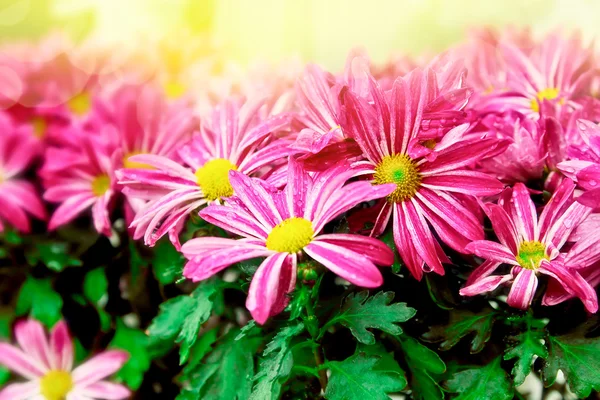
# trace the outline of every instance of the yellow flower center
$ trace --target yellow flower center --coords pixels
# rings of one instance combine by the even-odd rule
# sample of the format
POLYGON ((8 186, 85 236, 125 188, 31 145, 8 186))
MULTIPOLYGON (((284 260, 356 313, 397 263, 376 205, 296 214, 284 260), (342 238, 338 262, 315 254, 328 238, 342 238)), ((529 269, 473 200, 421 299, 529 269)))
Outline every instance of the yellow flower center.
POLYGON ((60 370, 50 370, 40 381, 40 390, 42 395, 48 400, 64 400, 73 387, 73 381, 69 372, 60 370))
POLYGON ((227 159, 217 158, 207 162, 195 172, 197 183, 200 187, 205 197, 209 200, 213 201, 223 197, 233 196, 234 192, 229 180, 229 170, 237 170, 237 166, 233 164, 227 159))
POLYGON ((418 190, 420 186, 421 179, 418 168, 412 159, 407 155, 398 155, 385 156, 381 162, 375 167, 374 184, 381 184, 394 183, 398 186, 388 197, 388 201, 394 203, 399 203, 407 200, 413 197, 418 190))
POLYGON ((559 88, 548 88, 542 90, 538 92, 536 98, 531 100, 531 109, 536 112, 539 112, 539 102, 546 100, 551 100, 556 99, 559 95, 559 88))
POLYGON ((86 92, 81 92, 70 99, 67 103, 67 105, 71 112, 79 116, 82 116, 88 113, 91 108, 92 103, 90 95, 86 92))
POLYGON ((34 135, 38 138, 42 138, 45 136, 47 128, 47 123, 45 119, 41 117, 37 116, 31 120, 34 135))
POLYGON ((185 85, 180 82, 176 81, 167 81, 163 86, 166 96, 170 99, 178 99, 186 93, 187 89, 185 85))
POLYGON ((109 189, 111 185, 110 177, 105 174, 98 176, 94 178, 91 184, 92 188, 92 191, 94 195, 99 197, 104 195, 109 189))
POLYGON ((549 256, 546 253, 546 246, 538 241, 526 241, 521 243, 518 254, 516 258, 517 261, 521 267, 532 270, 536 270, 539 266, 542 260, 548 260, 549 256))
POLYGON ((266 241, 266 247, 270 250, 279 252, 296 253, 301 250, 313 240, 314 233, 311 222, 303 218, 297 217, 293 217, 285 220, 273 228, 266 241))
POLYGON ((124 158, 123 159, 123 164, 124 168, 146 169, 155 169, 151 165, 143 163, 133 161, 129 160, 129 158, 144 153, 138 152, 132 152, 127 154, 126 154, 124 158))

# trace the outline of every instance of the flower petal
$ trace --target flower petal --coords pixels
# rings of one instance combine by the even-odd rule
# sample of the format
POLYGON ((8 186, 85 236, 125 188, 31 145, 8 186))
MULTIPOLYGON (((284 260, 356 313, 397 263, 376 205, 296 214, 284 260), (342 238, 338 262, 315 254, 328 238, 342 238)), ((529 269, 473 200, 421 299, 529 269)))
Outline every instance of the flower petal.
POLYGON ((72 368, 74 354, 73 351, 73 343, 69 333, 68 326, 64 320, 60 320, 53 328, 50 335, 50 348, 51 360, 50 360, 52 369, 58 369, 66 371, 70 371, 72 368))
POLYGON ((22 376, 31 380, 36 379, 44 375, 48 371, 47 367, 31 357, 16 347, 6 343, 0 343, 0 364, 22 376))
POLYGON ((515 223, 515 227, 525 241, 530 241, 537 240, 539 232, 537 230, 537 215, 534 204, 530 197, 529 191, 525 185, 521 183, 516 183, 513 188, 512 197, 509 202, 509 206, 515 223))
POLYGON ((472 296, 480 294, 489 292, 495 290, 499 286, 513 278, 510 274, 506 275, 487 276, 477 280, 459 290, 462 296, 472 296))
POLYGON ((466 246, 466 250, 484 259, 493 261, 499 263, 506 263, 512 265, 518 265, 515 255, 511 252, 509 248, 499 243, 485 240, 479 240, 473 242, 466 246))
POLYGON ((335 245, 341 247, 347 248, 368 258, 376 264, 388 266, 394 263, 394 255, 391 249, 384 243, 377 239, 360 235, 350 234, 335 233, 333 234, 329 234, 317 236, 317 240, 335 245))
POLYGON ((374 264, 366 257, 360 254, 342 247, 328 243, 319 241, 317 238, 303 249, 310 257, 317 261, 337 275, 358 286, 369 288, 379 287, 383 282, 383 278, 380 272, 374 264))
POLYGON ((127 352, 118 350, 108 350, 97 355, 92 358, 73 370, 72 376, 75 386, 85 386, 97 382, 118 371, 125 363, 129 359, 129 355, 127 352))
POLYGON ((75 393, 82 396, 86 396, 94 399, 111 400, 120 400, 128 398, 131 394, 130 390, 122 385, 106 381, 100 381, 81 387, 78 385, 74 390, 75 393))
POLYGON ((538 281, 534 271, 527 269, 522 269, 517 275, 510 290, 507 301, 510 306, 521 309, 527 309, 531 303, 537 287, 538 281))
POLYGON ((37 380, 24 383, 16 383, 10 384, 0 390, 0 400, 30 400, 35 396, 40 394, 40 387, 39 382, 37 380))
POLYGON ((540 265, 539 271, 554 278, 568 291, 580 298, 586 308, 590 313, 594 313, 598 311, 598 301, 596 292, 584 278, 575 270, 568 269, 561 263, 543 260, 540 265))
POLYGON ((33 319, 32 319, 18 321, 14 328, 15 337, 20 347, 31 357, 38 363, 49 369, 52 367, 51 361, 53 355, 50 354, 50 350, 44 327, 41 323, 33 319))

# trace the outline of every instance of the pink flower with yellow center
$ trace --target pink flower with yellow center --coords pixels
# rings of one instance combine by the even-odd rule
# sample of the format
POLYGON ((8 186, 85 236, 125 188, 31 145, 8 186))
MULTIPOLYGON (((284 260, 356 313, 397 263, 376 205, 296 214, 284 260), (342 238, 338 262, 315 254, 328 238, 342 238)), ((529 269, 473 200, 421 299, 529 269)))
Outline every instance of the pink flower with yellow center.
POLYGON ((183 273, 185 277, 194 281, 204 280, 235 263, 257 257, 266 257, 254 275, 249 290, 246 306, 256 321, 262 324, 270 317, 281 312, 289 302, 287 296, 295 287, 297 262, 302 259, 311 258, 341 277, 358 286, 373 288, 382 284, 383 278, 376 265, 392 265, 394 257, 392 251, 382 242, 373 238, 350 234, 319 234, 327 223, 362 202, 388 195, 394 189, 394 185, 373 186, 368 181, 346 183, 356 172, 343 163, 325 171, 311 175, 300 167, 297 162, 290 157, 286 187, 282 192, 267 183, 235 171, 229 173, 234 196, 227 199, 225 205, 213 204, 202 210, 200 216, 211 223, 243 238, 239 239, 203 237, 190 240, 183 245, 182 251, 188 260, 183 273))
POLYGON ((174 244, 178 246, 177 234, 188 215, 195 209, 209 202, 219 202, 223 198, 235 194, 229 180, 229 171, 235 170, 245 174, 253 174, 281 159, 292 152, 289 147, 291 141, 284 139, 276 139, 272 133, 279 131, 288 125, 290 116, 283 114, 264 119, 260 117, 259 112, 262 102, 247 102, 242 105, 230 99, 216 107, 210 120, 203 122, 200 133, 188 144, 182 147, 178 153, 185 166, 162 156, 144 154, 130 157, 129 161, 151 166, 153 169, 128 168, 118 171, 119 183, 125 186, 123 192, 130 198, 137 198, 149 201, 137 214, 130 226, 135 229, 134 238, 144 237, 145 244, 153 246, 159 238, 169 233, 174 244))
POLYGON ((26 171, 38 153, 38 145, 34 138, 30 136, 28 127, 15 124, 6 113, 0 111, 0 232, 4 231, 4 224, 7 223, 22 232, 30 232, 29 215, 45 221, 47 214, 34 185, 19 176, 26 171))
POLYGON ((525 185, 519 183, 504 192, 498 204, 486 204, 485 209, 499 242, 484 240, 474 241, 466 247, 468 251, 484 259, 484 263, 471 274, 466 285, 460 292, 463 296, 470 296, 491 291, 501 285, 510 283, 511 287, 507 301, 512 307, 523 309, 529 308, 537 288, 539 274, 547 275, 571 295, 579 297, 590 312, 596 312, 598 308, 596 292, 579 272, 597 262, 600 257, 600 241, 590 235, 578 241, 566 252, 566 244, 573 231, 584 222, 591 209, 573 201, 574 183, 566 178, 560 185, 538 218, 534 204, 525 185), (510 273, 502 275, 492 275, 503 263, 511 266, 510 273))
POLYGON ((0 364, 28 380, 28 382, 10 384, 0 390, 0 400, 71 400, 110 399, 117 400, 129 398, 130 391, 124 386, 103 380, 107 377, 118 371, 130 356, 124 351, 110 350, 101 353, 73 369, 74 353, 73 342, 65 322, 60 320, 54 327, 47 338, 43 327, 39 322, 30 319, 18 322, 13 332, 19 346, 14 346, 7 343, 0 343, 0 364))
MULTIPOLYGON (((493 195, 502 191, 503 186, 495 177, 468 169, 489 153, 495 151, 499 144, 497 140, 478 137, 467 139, 464 135, 469 126, 461 125, 448 132, 440 139, 424 143, 420 140, 424 115, 430 115, 432 120, 436 120, 436 109, 444 116, 447 98, 437 87, 433 71, 416 69, 405 77, 396 80, 391 91, 383 92, 374 79, 370 79, 373 102, 368 102, 347 90, 344 95, 345 122, 342 126, 346 133, 351 134, 364 153, 366 160, 356 164, 361 174, 371 175, 373 185, 396 184, 396 189, 386 197, 376 220, 371 236, 380 236, 392 218, 394 242, 404 262, 414 277, 421 279, 424 270, 444 274, 442 263, 449 262, 430 229, 430 224, 444 242, 459 252, 466 252, 465 247, 470 241, 483 239, 483 228, 471 201, 465 201, 463 196, 470 198, 493 195)), ((456 95, 469 93, 459 89, 456 95)))

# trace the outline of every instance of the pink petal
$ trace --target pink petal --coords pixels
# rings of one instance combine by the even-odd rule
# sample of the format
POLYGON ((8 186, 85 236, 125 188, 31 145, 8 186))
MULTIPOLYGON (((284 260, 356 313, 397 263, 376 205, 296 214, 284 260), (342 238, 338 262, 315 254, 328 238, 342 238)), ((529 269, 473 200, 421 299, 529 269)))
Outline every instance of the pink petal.
POLYGON ((521 183, 517 183, 513 188, 513 193, 509 205, 514 219, 515 225, 518 231, 522 236, 525 241, 538 240, 537 223, 537 215, 533 201, 531 200, 529 191, 525 185, 521 183))
POLYGON ((85 386, 97 382, 118 371, 125 363, 129 359, 129 355, 127 352, 118 350, 110 350, 100 353, 73 370, 72 376, 75 386, 85 386))
POLYGON ((465 286, 468 286, 474 283, 478 280, 486 277, 492 274, 500 265, 500 263, 489 260, 486 260, 481 264, 470 274, 465 286))
POLYGON ((196 180, 194 173, 187 168, 186 168, 166 157, 149 154, 141 154, 130 157, 129 161, 142 164, 146 164, 163 171, 174 177, 179 177, 189 181, 195 182, 196 180))
POLYGON ((550 226, 542 241, 546 243, 551 243, 558 249, 562 248, 562 247, 575 228, 591 213, 592 209, 576 202, 574 202, 569 207, 559 218, 555 220, 552 226, 550 226))
POLYGON ((516 228, 505 209, 495 204, 486 204, 484 208, 486 213, 492 224, 493 229, 499 240, 502 244, 509 248, 510 251, 514 254, 518 253, 519 241, 516 228))
POLYGON ((534 271, 526 269, 522 269, 515 278, 508 296, 507 302, 510 306, 521 309, 527 309, 530 305, 534 296, 537 287, 538 281, 534 271))
POLYGON ((24 383, 16 383, 10 384, 6 386, 0 390, 0 400, 30 400, 36 396, 40 394, 40 386, 38 380, 24 383))
POLYGON ((509 248, 502 244, 486 240, 478 240, 467 245, 466 250, 484 259, 494 261, 500 263, 506 263, 512 265, 518 265, 515 255, 511 252, 509 248))
POLYGON ((92 207, 92 212, 93 222, 96 230, 106 236, 111 236, 111 223, 109 215, 109 208, 108 210, 110 199, 111 201, 112 190, 110 190, 101 197, 98 198, 92 207))
POLYGON ((291 291, 291 281, 295 279, 296 271, 291 260, 291 256, 286 253, 276 253, 265 259, 261 264, 254 275, 251 282, 246 303, 246 307, 250 312, 255 320, 260 324, 264 324, 268 318, 279 313, 284 309, 288 302, 287 294, 291 291))
POLYGON ((18 348, 6 343, 0 343, 0 364, 22 376, 28 379, 34 380, 44 375, 48 370, 47 366, 46 366, 35 359, 26 354, 18 348))
POLYGON ((282 222, 281 216, 274 203, 271 195, 266 191, 264 187, 253 179, 235 171, 230 171, 230 182, 234 189, 234 193, 250 211, 256 220, 260 221, 263 226, 267 228, 273 227, 282 222))
POLYGON ((459 290, 462 296, 472 296, 480 294, 489 292, 495 290, 499 286, 513 278, 510 274, 506 275, 487 276, 477 280, 459 290))
POLYGON ((16 323, 14 330, 15 337, 20 347, 26 351, 28 355, 41 365, 50 369, 52 365, 53 354, 50 354, 50 350, 44 327, 40 322, 32 319, 22 320, 16 323))
POLYGON ((423 273, 423 261, 416 249, 412 238, 408 230, 404 215, 402 209, 399 204, 394 204, 393 227, 393 235, 396 248, 402 259, 412 275, 418 280, 421 280, 423 273))
POLYGON ((581 194, 577 199, 579 203, 585 206, 593 208, 600 208, 600 188, 593 190, 589 190, 581 194))
POLYGON ((0 217, 4 219, 11 225, 18 230, 27 234, 30 230, 30 225, 29 220, 25 211, 8 196, 0 191, 0 217))
POLYGON ((128 398, 131 394, 130 390, 122 385, 106 381, 99 381, 82 387, 78 384, 73 390, 77 395, 86 396, 94 399, 113 400, 120 400, 128 398))
POLYGON ((499 180, 485 173, 473 171, 460 170, 456 171, 449 171, 441 174, 437 174, 430 176, 426 176, 422 181, 422 185, 428 188, 460 193, 475 196, 489 196, 498 194, 503 190, 504 186, 499 180))
POLYGON ((579 297, 584 304, 587 310, 591 313, 596 313, 598 310, 598 301, 596 292, 584 278, 575 270, 570 270, 560 263, 543 260, 540 266, 539 271, 554 278, 568 291, 579 297))
POLYGON ((82 212, 90 207, 95 203, 96 199, 91 193, 84 193, 71 198, 62 203, 54 212, 48 224, 48 229, 53 230, 61 226, 66 224, 76 218, 82 212))
POLYGON ((298 162, 291 156, 288 163, 288 175, 287 184, 285 189, 285 193, 287 208, 290 216, 295 216, 299 217, 303 216, 306 205, 306 197, 312 183, 309 175, 303 170, 298 162))
POLYGON ((410 201, 406 201, 400 204, 404 218, 405 223, 411 239, 418 254, 423 260, 428 268, 441 275, 444 275, 444 269, 438 256, 437 257, 436 247, 434 243, 434 239, 422 213, 422 209, 418 208, 416 202, 410 201))
POLYGON ((39 219, 44 220, 47 218, 46 210, 37 193, 34 185, 29 182, 22 180, 13 180, 6 182, 2 185, 2 191, 7 194, 11 194, 15 203, 28 212, 39 219))
POLYGON ((255 219, 243 210, 235 207, 216 205, 211 205, 200 211, 199 215, 208 222, 228 231, 242 236, 266 239, 268 235, 267 230, 255 219))
POLYGON ((319 241, 317 238, 303 249, 310 257, 317 261, 337 275, 358 286, 370 288, 378 287, 384 282, 381 274, 375 265, 366 257, 353 251, 328 243, 319 241))
POLYGON ((70 371, 72 368, 74 354, 73 351, 73 343, 69 333, 67 324, 64 320, 60 320, 52 329, 50 337, 50 343, 51 365, 52 369, 58 369, 66 371, 70 371))
POLYGON ((540 236, 544 237, 549 229, 553 226, 556 220, 561 216, 572 201, 572 195, 576 185, 570 179, 563 179, 544 208, 539 218, 540 236))
POLYGON ((386 244, 379 240, 371 237, 362 236, 360 235, 335 233, 333 234, 329 234, 317 236, 315 240, 332 244, 352 251, 365 256, 378 265, 390 266, 394 261, 394 255, 390 248, 386 244))

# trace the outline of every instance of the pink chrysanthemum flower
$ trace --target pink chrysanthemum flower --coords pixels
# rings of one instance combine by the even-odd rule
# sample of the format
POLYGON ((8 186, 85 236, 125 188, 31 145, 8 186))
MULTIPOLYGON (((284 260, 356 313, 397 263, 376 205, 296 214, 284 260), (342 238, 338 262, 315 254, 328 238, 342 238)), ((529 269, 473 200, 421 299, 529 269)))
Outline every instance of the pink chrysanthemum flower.
POLYGON ((587 267, 597 261, 600 254, 600 242, 591 238, 577 241, 567 253, 563 248, 572 232, 581 224, 590 213, 591 209, 573 201, 574 183, 568 179, 563 181, 538 218, 534 204, 525 185, 519 183, 504 192, 498 204, 486 204, 485 209, 500 243, 484 240, 475 241, 467 246, 467 250, 484 259, 484 263, 472 273, 466 285, 460 292, 463 296, 471 296, 496 289, 501 284, 512 283, 507 302, 510 306, 524 310, 530 306, 538 284, 538 274, 545 274, 562 286, 566 292, 579 297, 590 312, 596 312, 598 308, 596 293, 578 271, 587 267), (501 264, 507 264, 512 267, 510 273, 503 275, 492 275, 501 264))
MULTIPOLYGON (((114 164, 110 154, 110 150, 86 137, 82 137, 79 141, 79 149, 61 149, 54 151, 51 147, 47 150, 45 164, 40 172, 43 179, 46 190, 43 196, 45 200, 60 204, 53 214, 49 222, 48 229, 53 230, 71 221, 87 209, 91 208, 95 228, 100 233, 111 236, 111 228, 110 213, 113 198, 117 190, 114 172, 114 164)), ((105 126, 106 130, 114 128, 110 126, 105 126)))
POLYGON ((569 149, 569 155, 572 160, 563 162, 558 164, 558 168, 567 176, 574 180, 585 192, 576 200, 585 205, 594 208, 600 208, 600 127, 592 122, 584 120, 577 121, 579 131, 584 143, 583 145, 573 146, 569 149))
POLYGON ((0 400, 26 400, 30 399, 61 400, 124 399, 129 397, 130 391, 124 386, 103 380, 119 370, 129 357, 126 352, 115 350, 104 351, 73 369, 74 353, 73 342, 65 322, 60 320, 52 330, 48 339, 41 324, 34 320, 19 321, 15 326, 14 334, 19 346, 13 346, 7 343, 0 343, 0 364, 29 380, 25 383, 13 383, 0 390, 0 400))
POLYGON ((195 209, 209 202, 214 202, 233 195, 233 189, 229 181, 229 171, 234 170, 247 174, 257 173, 260 169, 275 162, 290 153, 290 141, 284 139, 272 140, 272 133, 282 129, 289 123, 288 115, 282 114, 266 119, 260 118, 259 113, 261 102, 247 102, 242 105, 233 100, 228 100, 215 108, 211 120, 203 122, 201 132, 187 145, 180 149, 179 155, 187 167, 181 165, 164 157, 152 155, 139 155, 128 158, 131 162, 149 165, 155 169, 125 169, 118 171, 119 183, 125 186, 123 191, 127 196, 150 201, 138 213, 131 225, 135 229, 134 238, 144 237, 146 245, 153 246, 159 238, 169 232, 174 245, 179 247, 177 236, 178 231, 186 217, 195 209))
POLYGON ((485 106, 485 110, 501 112, 513 110, 534 118, 538 119, 541 103, 547 101, 557 106, 566 106, 573 109, 580 107, 577 103, 580 99, 590 94, 590 84, 592 79, 597 72, 592 66, 593 52, 590 48, 584 48, 578 35, 566 39, 561 35, 557 33, 548 36, 531 50, 526 51, 510 41, 502 41, 499 45, 499 50, 507 68, 505 87, 501 88, 498 96, 491 97, 485 106))
POLYGON ((24 232, 30 232, 30 223, 28 214, 42 220, 46 220, 46 212, 35 188, 31 183, 19 177, 30 165, 38 152, 36 140, 29 135, 29 128, 23 125, 16 125, 5 112, 0 112, 0 232, 4 231, 4 223, 8 223, 18 230, 24 232))
MULTIPOLYGON (((345 132, 352 135, 368 159, 361 163, 361 174, 371 174, 375 185, 394 183, 397 187, 387 198, 375 222, 372 235, 377 236, 383 232, 392 217, 394 241, 403 260, 414 277, 421 279, 424 270, 444 274, 442 263, 448 260, 430 229, 429 223, 447 245, 461 252, 465 252, 465 247, 470 241, 483 239, 483 228, 473 209, 463 201, 461 195, 477 197, 498 194, 504 186, 496 179, 484 173, 466 169, 499 146, 497 140, 476 137, 474 141, 463 137, 468 125, 458 126, 449 132, 438 142, 432 139, 427 148, 420 139, 424 114, 436 118, 436 110, 443 109, 456 98, 447 92, 443 96, 435 83, 435 74, 430 70, 415 70, 407 76, 396 80, 390 92, 383 92, 371 77, 371 90, 374 102, 370 104, 349 91, 344 94, 346 123, 342 125, 345 132)), ((457 89, 456 95, 465 94, 463 90, 457 89)))
POLYGON ((393 253, 384 243, 376 239, 352 234, 320 234, 326 223, 360 203, 387 195, 394 189, 394 185, 373 186, 368 182, 362 181, 344 184, 356 173, 346 165, 340 165, 311 176, 290 158, 286 188, 280 191, 263 181, 248 177, 236 171, 230 171, 230 180, 235 196, 226 200, 227 205, 210 205, 200 212, 201 217, 210 223, 243 237, 239 239, 204 237, 193 239, 183 245, 182 252, 189 260, 184 269, 184 276, 195 281, 204 280, 234 263, 257 257, 267 257, 259 267, 252 280, 246 304, 254 319, 261 324, 284 309, 288 302, 287 295, 295 288, 296 268, 299 259, 305 254, 348 281, 362 287, 376 287, 382 284, 382 277, 376 265, 392 265, 393 253))

